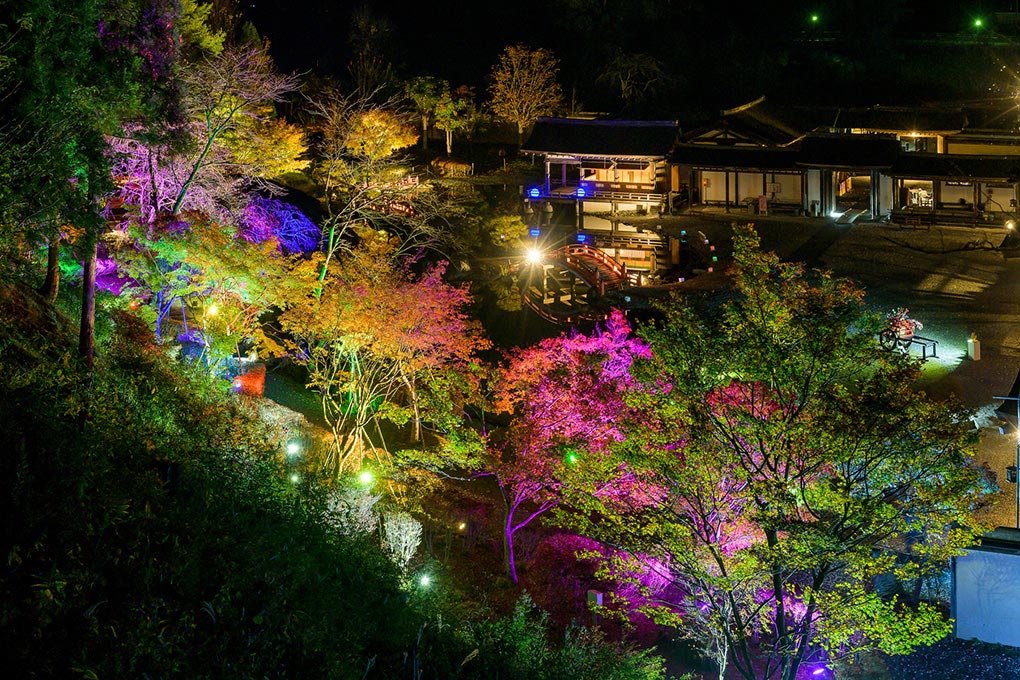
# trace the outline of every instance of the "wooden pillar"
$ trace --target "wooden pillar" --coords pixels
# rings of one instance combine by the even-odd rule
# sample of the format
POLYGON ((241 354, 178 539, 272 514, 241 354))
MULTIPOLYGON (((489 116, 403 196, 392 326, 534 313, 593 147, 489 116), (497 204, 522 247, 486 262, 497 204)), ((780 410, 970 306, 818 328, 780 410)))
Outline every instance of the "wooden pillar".
POLYGON ((807 179, 807 171, 800 171, 801 199, 802 210, 804 215, 808 215, 810 210, 809 195, 807 179))
POLYGON ((725 206, 725 212, 728 213, 730 212, 730 193, 729 176, 729 172, 727 169, 724 173, 724 180, 725 190, 724 194, 725 206))
POLYGON ((545 195, 548 196, 551 191, 551 183, 550 179, 551 163, 546 156, 545 163, 545 195))
POLYGON ((869 206, 873 219, 877 219, 881 213, 881 195, 880 191, 881 183, 881 177, 880 172, 873 169, 870 173, 870 195, 869 206))

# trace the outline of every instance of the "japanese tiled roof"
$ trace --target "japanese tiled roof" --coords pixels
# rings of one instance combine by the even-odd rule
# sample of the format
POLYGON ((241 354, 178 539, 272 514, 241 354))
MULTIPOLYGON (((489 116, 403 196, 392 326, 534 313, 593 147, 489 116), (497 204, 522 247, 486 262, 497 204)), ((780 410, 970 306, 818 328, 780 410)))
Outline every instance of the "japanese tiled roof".
POLYGON ((981 156, 956 154, 902 153, 895 161, 888 171, 889 175, 896 177, 937 178, 967 178, 1016 182, 1020 180, 1020 157, 998 156, 981 156))
POLYGON ((677 121, 637 121, 540 118, 535 124, 529 137, 522 147, 522 153, 546 154, 559 154, 575 156, 632 158, 665 158, 675 145, 679 127, 677 121))
POLYGON ((902 151, 900 142, 893 135, 865 134, 812 134, 800 141, 797 164, 803 167, 870 169, 883 169, 891 167, 902 151))
POLYGON ((829 125, 830 129, 848 130, 853 129, 875 132, 900 133, 954 134, 963 130, 967 125, 967 116, 961 107, 918 106, 914 107, 875 106, 866 108, 844 108, 836 109, 829 125))
POLYGON ((779 147, 791 145, 824 122, 824 114, 814 110, 794 107, 786 107, 768 102, 764 96, 753 101, 721 112, 720 118, 709 124, 694 128, 683 136, 686 142, 766 146, 779 147))
POLYGON ((1014 97, 968 101, 962 105, 969 123, 963 133, 979 131, 1015 135, 1020 131, 1020 105, 1014 97))
POLYGON ((709 144, 682 144, 677 146, 670 158, 671 162, 694 167, 719 168, 780 170, 787 169, 795 170, 798 154, 795 149, 782 149, 746 146, 721 146, 709 144))

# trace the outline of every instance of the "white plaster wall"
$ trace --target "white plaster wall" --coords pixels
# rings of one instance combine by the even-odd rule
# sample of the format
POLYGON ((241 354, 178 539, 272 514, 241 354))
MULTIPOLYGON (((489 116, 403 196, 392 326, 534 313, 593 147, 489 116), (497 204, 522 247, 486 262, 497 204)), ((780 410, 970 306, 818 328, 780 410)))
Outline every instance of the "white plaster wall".
POLYGON ((720 171, 706 170, 701 172, 702 186, 700 187, 702 194, 701 198, 703 202, 723 202, 726 196, 725 183, 726 172, 720 171), (705 186, 705 180, 709 182, 705 186))
POLYGON ((975 639, 985 642, 1020 647, 1020 555, 975 550, 957 558, 954 577, 954 600, 955 636, 961 639, 975 639))
POLYGON ((806 174, 807 178, 807 208, 809 211, 812 201, 817 201, 821 206, 821 171, 816 169, 809 169, 806 174))
POLYGON ((942 205, 949 206, 957 204, 963 199, 964 203, 973 204, 973 198, 974 190, 973 186, 969 186, 949 185, 943 182, 941 188, 942 205))
POLYGON ((890 215, 893 208, 893 191, 894 183, 892 178, 886 175, 879 175, 879 211, 881 215, 890 215))
POLYGON ((762 173, 746 173, 740 173, 739 180, 739 195, 736 202, 740 205, 745 198, 756 198, 762 194, 763 180, 762 173))
POLYGON ((776 194, 774 200, 782 202, 795 203, 799 203, 801 198, 801 176, 788 174, 776 174, 773 180, 771 174, 768 179, 769 183, 778 184, 780 189, 776 194))

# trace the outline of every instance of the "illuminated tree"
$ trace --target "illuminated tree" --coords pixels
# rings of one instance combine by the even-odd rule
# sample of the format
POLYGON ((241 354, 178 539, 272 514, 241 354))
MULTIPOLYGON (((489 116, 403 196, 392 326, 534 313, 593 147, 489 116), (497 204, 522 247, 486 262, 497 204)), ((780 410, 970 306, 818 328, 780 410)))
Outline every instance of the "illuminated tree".
POLYGON ((498 481, 505 505, 504 543, 508 574, 518 582, 513 538, 518 531, 562 502, 564 489, 576 469, 599 470, 600 483, 591 492, 601 497, 616 496, 625 488, 637 492, 637 480, 624 469, 611 465, 607 469, 600 460, 604 451, 623 437, 620 428, 626 407, 623 396, 631 384, 630 367, 635 358, 648 356, 646 344, 630 335, 630 328, 620 311, 615 311, 603 326, 590 335, 573 333, 542 341, 537 346, 514 352, 498 378, 495 407, 513 415, 508 431, 491 444, 493 458, 490 470, 498 481))
POLYGON ((546 49, 532 49, 520 44, 506 47, 499 57, 499 63, 492 69, 490 90, 492 110, 499 117, 517 125, 519 145, 523 140, 524 131, 540 117, 553 114, 563 106, 562 90, 557 80, 558 62, 553 53, 546 49))
POLYGON ((23 231, 22 247, 46 238, 50 249, 48 275, 44 290, 52 297, 56 290, 56 256, 62 233, 74 234, 77 260, 83 262, 81 319, 78 349, 87 370, 92 368, 94 345, 96 262, 99 239, 107 223, 103 211, 110 181, 105 135, 117 133, 126 120, 139 119, 171 125, 175 91, 170 74, 177 55, 174 27, 178 8, 170 2, 143 3, 126 0, 110 3, 86 3, 71 15, 61 5, 42 0, 24 0, 11 5, 0 34, 10 76, 2 96, 6 142, 12 142, 19 156, 45 160, 30 171, 37 177, 19 187, 22 201, 12 216, 24 229, 33 220, 36 226, 23 231), (51 141, 39 142, 42 135, 55 135, 51 141))
POLYGON ((196 0, 181 0, 181 11, 180 32, 182 41, 187 45, 191 45, 198 50, 218 55, 223 50, 226 37, 226 31, 222 29, 217 30, 209 25, 214 8, 213 4, 201 3, 196 0))
POLYGON ((969 465, 975 440, 967 412, 953 403, 935 403, 913 388, 920 370, 917 360, 878 351, 873 334, 879 323, 863 308, 863 292, 848 281, 780 262, 774 254, 761 253, 753 230, 741 226, 735 240, 732 299, 717 308, 677 299, 665 309, 665 323, 643 331, 655 355, 635 368, 644 389, 631 392, 630 404, 641 413, 627 424, 619 451, 628 465, 654 475, 661 493, 658 502, 625 516, 590 492, 570 496, 581 510, 569 518, 580 533, 656 560, 684 597, 661 612, 672 625, 702 627, 691 633, 718 657, 725 654, 744 678, 794 680, 804 664, 876 647, 889 654, 905 653, 943 637, 951 626, 933 606, 912 608, 894 598, 885 600, 872 587, 875 578, 886 573, 907 581, 944 567, 947 560, 974 539, 972 510, 980 495, 977 471, 969 465))
POLYGON ((423 531, 422 524, 409 514, 404 512, 394 512, 383 515, 384 546, 393 561, 405 576, 411 561, 414 557, 420 544, 423 531))
POLYGON ((163 340, 164 323, 172 308, 177 304, 183 316, 183 334, 198 330, 213 364, 223 357, 238 353, 240 344, 250 341, 268 350, 278 349, 274 340, 264 334, 259 318, 268 308, 285 306, 308 289, 314 265, 281 245, 282 221, 271 221, 258 230, 249 228, 239 234, 237 227, 216 222, 200 213, 187 213, 178 221, 160 221, 153 225, 132 223, 123 231, 121 242, 108 244, 123 274, 137 287, 133 294, 143 299, 149 299, 156 312, 156 338, 163 340), (193 310, 201 326, 188 327, 188 310, 193 310), (207 313, 213 304, 217 312, 207 313))
POLYGON ((467 126, 469 122, 467 115, 472 107, 469 88, 460 88, 457 92, 445 93, 437 103, 434 115, 436 127, 445 133, 446 151, 448 157, 452 152, 453 133, 467 126))
POLYGON ((329 265, 355 241, 355 230, 369 226, 398 236, 398 254, 413 254, 425 247, 434 247, 449 240, 446 227, 450 209, 448 202, 415 174, 407 160, 395 152, 416 142, 416 132, 398 116, 392 103, 378 104, 369 96, 344 94, 332 88, 313 103, 314 122, 312 126, 319 140, 312 173, 323 194, 323 249, 326 256, 319 276, 324 279, 329 265))
POLYGON ((421 131, 422 148, 427 150, 428 129, 430 121, 442 99, 447 93, 449 89, 449 83, 444 80, 430 76, 419 76, 408 82, 405 86, 405 96, 413 102, 421 118, 421 131))
POLYGON ((417 140, 417 134, 394 111, 380 108, 372 108, 358 113, 353 119, 346 141, 347 150, 353 155, 364 158, 369 164, 374 164, 390 157, 397 151, 412 146, 417 140))
POLYGON ((184 101, 185 112, 194 127, 189 131, 195 148, 182 159, 182 172, 175 175, 176 193, 170 205, 170 212, 175 215, 184 208, 187 195, 194 185, 201 184, 208 188, 220 186, 244 175, 256 178, 276 175, 293 166, 295 155, 286 156, 281 163, 279 155, 265 167, 243 165, 247 172, 237 166, 246 162, 261 162, 266 155, 255 150, 267 148, 266 138, 284 143, 291 153, 302 150, 294 141, 295 132, 284 124, 267 120, 270 106, 295 89, 298 82, 295 76, 276 73, 266 47, 259 46, 231 47, 217 55, 204 59, 182 73, 186 95, 184 101))
POLYGON ((310 386, 320 394, 324 418, 333 430, 334 443, 325 466, 334 473, 358 469, 367 454, 388 461, 389 451, 379 426, 381 419, 400 425, 410 422, 417 440, 422 423, 431 420, 441 405, 446 409, 463 400, 464 381, 453 378, 466 375, 476 353, 488 346, 479 325, 466 314, 470 296, 467 290, 443 283, 444 265, 433 266, 418 276, 410 270, 411 261, 398 255, 399 242, 383 232, 363 228, 356 231, 359 242, 344 258, 331 264, 318 294, 288 309, 281 318, 282 327, 295 338, 300 361, 309 369, 310 386))

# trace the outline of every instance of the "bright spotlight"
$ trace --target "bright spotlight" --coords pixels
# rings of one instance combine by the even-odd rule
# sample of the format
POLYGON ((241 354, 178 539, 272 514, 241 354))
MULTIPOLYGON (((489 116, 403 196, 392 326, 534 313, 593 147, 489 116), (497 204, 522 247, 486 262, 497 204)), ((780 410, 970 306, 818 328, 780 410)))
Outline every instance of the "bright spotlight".
POLYGON ((1011 219, 1006 221, 1005 226, 1006 230, 1011 230, 1015 229, 1017 223, 1013 220, 1011 219))
POLYGON ((207 307, 206 312, 210 316, 216 316, 218 313, 218 307, 214 302, 207 307))
POLYGON ((426 574, 421 576, 419 580, 421 586, 426 587, 430 585, 431 581, 430 577, 426 574))
POLYGON ((371 472, 367 470, 360 472, 358 478, 359 482, 364 485, 368 485, 372 484, 373 480, 373 476, 371 472))
POLYGON ((290 481, 295 484, 299 482, 300 480, 300 476, 296 473, 290 475, 290 481))
POLYGON ((542 260, 542 254, 540 250, 532 248, 527 251, 526 258, 529 264, 539 264, 542 260))
POLYGON ((289 442, 286 447, 287 454, 292 456, 298 454, 300 450, 300 445, 296 442, 289 442))

